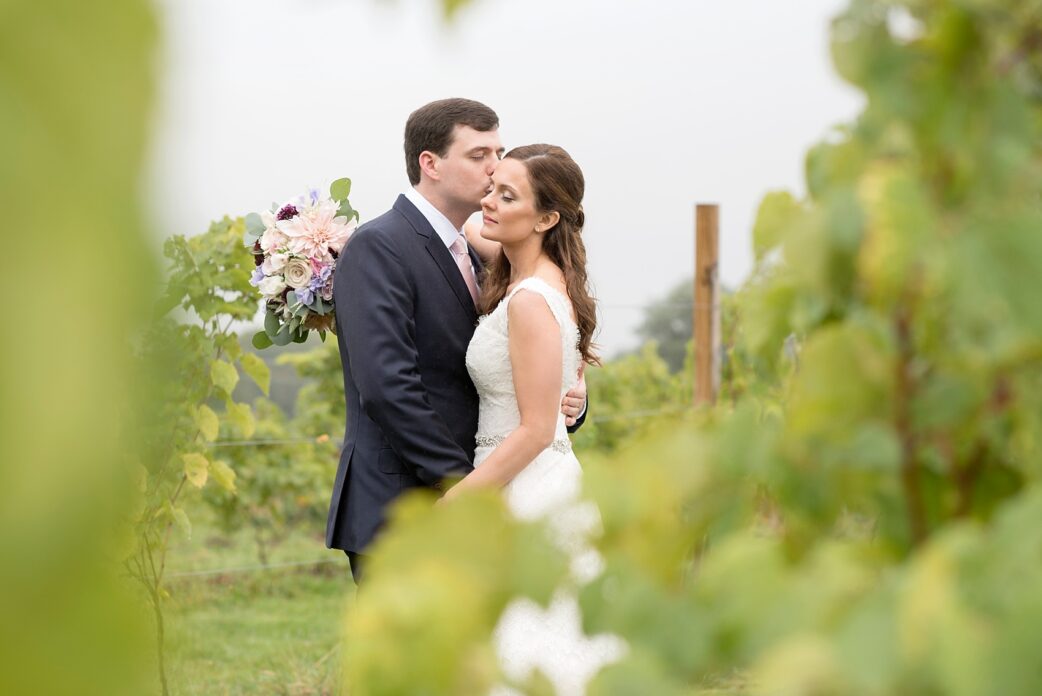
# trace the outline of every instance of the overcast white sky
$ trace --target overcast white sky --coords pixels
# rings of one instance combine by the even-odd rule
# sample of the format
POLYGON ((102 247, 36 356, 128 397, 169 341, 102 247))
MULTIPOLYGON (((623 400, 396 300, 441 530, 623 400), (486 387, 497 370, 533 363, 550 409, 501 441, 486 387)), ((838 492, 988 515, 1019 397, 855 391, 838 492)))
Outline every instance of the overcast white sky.
POLYGON ((364 220, 384 212, 407 184, 401 142, 404 123, 411 110, 435 98, 463 96, 483 101, 498 111, 505 146, 545 141, 566 147, 583 169, 587 180, 585 237, 592 281, 601 304, 601 344, 608 355, 632 345, 641 307, 693 272, 693 209, 696 201, 721 204, 721 279, 736 286, 751 269, 751 225, 762 194, 779 187, 803 193, 803 154, 834 125, 855 117, 863 99, 835 76, 828 57, 828 20, 846 4, 839 0, 642 0, 477 0, 447 26, 435 0, 159 0, 164 32, 163 70, 149 185, 160 235, 195 234, 226 213, 243 215, 344 175, 353 178, 352 202, 364 220))

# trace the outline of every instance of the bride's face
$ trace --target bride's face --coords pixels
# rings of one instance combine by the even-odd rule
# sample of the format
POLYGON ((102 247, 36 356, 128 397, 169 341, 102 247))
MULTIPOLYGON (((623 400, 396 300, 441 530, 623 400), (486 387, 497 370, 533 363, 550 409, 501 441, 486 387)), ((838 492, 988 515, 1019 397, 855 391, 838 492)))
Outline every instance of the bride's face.
POLYGON ((481 205, 484 224, 480 232, 481 236, 490 240, 508 244, 520 242, 531 236, 536 235, 541 219, 546 216, 536 209, 534 193, 529 180, 527 169, 521 161, 511 158, 499 161, 492 175, 492 182, 489 192, 481 201, 481 205))

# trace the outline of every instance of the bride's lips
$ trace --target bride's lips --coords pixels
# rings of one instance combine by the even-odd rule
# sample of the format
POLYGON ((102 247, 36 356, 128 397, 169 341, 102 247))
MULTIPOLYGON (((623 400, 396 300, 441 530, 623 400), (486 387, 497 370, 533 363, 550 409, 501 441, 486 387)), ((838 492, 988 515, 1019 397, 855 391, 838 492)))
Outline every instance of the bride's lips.
POLYGON ((486 223, 493 224, 497 224, 497 221, 490 217, 486 215, 483 216, 483 221, 486 223))

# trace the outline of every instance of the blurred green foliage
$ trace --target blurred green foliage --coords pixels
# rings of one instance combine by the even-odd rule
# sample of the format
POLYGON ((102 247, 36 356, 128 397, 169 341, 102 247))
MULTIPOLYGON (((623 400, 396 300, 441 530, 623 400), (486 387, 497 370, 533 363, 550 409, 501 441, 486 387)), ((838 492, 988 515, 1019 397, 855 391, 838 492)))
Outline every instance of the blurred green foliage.
POLYGON ((172 237, 163 248, 170 265, 165 291, 159 300, 155 319, 142 333, 137 350, 136 402, 150 405, 127 419, 136 425, 139 489, 138 504, 131 515, 123 568, 140 583, 153 610, 159 678, 164 694, 168 692, 164 650, 165 628, 163 605, 167 595, 165 572, 171 532, 177 527, 182 534, 191 535, 191 522, 184 506, 185 496, 212 483, 230 493, 236 492, 236 472, 226 459, 215 457, 211 445, 223 431, 250 439, 257 428, 253 408, 231 398, 240 378, 237 365, 267 394, 270 376, 267 365, 253 353, 243 351, 233 324, 252 318, 256 312, 255 292, 249 284, 251 255, 242 245, 243 221, 226 218, 213 224, 207 233, 188 238, 172 237))
MULTIPOLYGON (((726 306, 724 398, 716 409, 626 422, 625 413, 687 409, 691 363, 676 377, 653 349, 590 372, 593 418, 576 439, 603 519, 604 574, 581 591, 587 630, 625 636, 630 655, 598 676, 591 693, 1034 694, 1042 687, 1038 641, 1042 619, 1042 308, 1035 285, 1042 274, 1042 7, 1038 0, 854 0, 833 26, 833 56, 840 74, 867 94, 866 112, 807 153, 805 199, 778 192, 764 199, 753 234, 758 267, 726 306)), ((289 360, 310 380, 291 422, 262 400, 253 409, 230 398, 242 372, 264 386, 266 365, 242 347, 230 327, 256 310, 239 220, 224 220, 196 239, 173 239, 165 249, 174 274, 159 320, 145 328, 154 298, 156 264, 146 251, 138 189, 151 98, 155 24, 150 5, 120 0, 95 9, 64 1, 13 2, 0 8, 0 189, 8 220, 11 285, 31 295, 1 350, 0 525, 3 552, 1 693, 138 694, 155 684, 143 619, 111 571, 122 553, 161 609, 165 550, 172 530, 191 531, 179 497, 200 487, 228 524, 257 524, 268 533, 317 515, 319 471, 344 423, 335 344, 289 360), (214 439, 250 436, 309 438, 286 463, 277 451, 213 449, 214 439), (128 517, 137 520, 136 536, 114 533, 128 517)), ((372 560, 369 586, 348 614, 345 662, 352 694, 481 692, 500 678, 487 636, 509 598, 523 594, 545 603, 565 577, 565 563, 540 524, 519 524, 490 492, 435 509, 423 496, 404 500, 372 560)), ((466 3, 444 2, 449 16, 466 3)))
POLYGON ((238 427, 230 423, 221 428, 220 439, 228 444, 221 448, 221 456, 236 474, 234 490, 211 486, 204 490, 204 500, 217 512, 220 527, 227 535, 246 527, 253 533, 258 562, 268 564, 272 547, 281 543, 294 528, 323 529, 329 500, 329 473, 337 458, 337 443, 327 435, 309 436, 310 427, 299 429, 294 419, 291 423, 274 403, 262 398, 253 403, 256 426, 250 440, 244 440, 238 427))
POLYGON ((129 449, 118 420, 131 386, 126 339, 147 311, 153 294, 155 265, 148 252, 138 189, 152 100, 156 24, 151 4, 142 0, 113 0, 102 7, 64 0, 8 0, 0 4, 0 197, 4 214, 5 285, 13 295, 0 354, 0 496, 0 694, 140 694, 148 674, 141 650, 142 618, 114 575, 114 529, 127 508, 129 482, 116 465, 129 449))
MULTIPOLYGON (((1038 522, 1042 517, 1042 308, 1037 288, 1042 262, 1042 3, 1005 0, 853 0, 832 26, 835 66, 868 97, 865 113, 807 153, 807 197, 778 192, 765 197, 753 232, 756 272, 734 297, 735 322, 726 334, 731 389, 716 408, 658 419, 636 431, 594 437, 600 422, 582 436, 607 445, 582 450, 588 492, 602 511, 605 573, 581 590, 586 632, 615 632, 629 641, 629 655, 597 676, 591 694, 1033 694, 1042 689, 1042 540, 1038 522)), ((544 599, 560 576, 558 564, 527 555, 551 548, 539 527, 511 522, 494 494, 433 509, 418 499, 400 506, 392 530, 376 543, 368 582, 347 617, 346 681, 350 694, 459 693, 461 683, 478 693, 499 679, 488 639, 506 597, 512 592, 544 599), (517 544, 520 531, 530 532, 535 548, 517 544)), ((664 362, 650 352, 589 376, 593 403, 676 403, 684 398, 664 362)))

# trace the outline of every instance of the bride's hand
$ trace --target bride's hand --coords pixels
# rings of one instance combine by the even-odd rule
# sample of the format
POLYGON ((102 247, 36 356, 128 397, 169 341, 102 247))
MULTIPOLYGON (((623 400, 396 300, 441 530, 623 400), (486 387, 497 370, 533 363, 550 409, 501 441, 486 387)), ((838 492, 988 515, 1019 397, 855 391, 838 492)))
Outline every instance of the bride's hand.
POLYGON ((482 219, 479 213, 467 220, 464 226, 464 232, 468 243, 475 251, 479 256, 484 264, 489 264, 499 253, 501 247, 500 243, 485 239, 479 234, 484 224, 482 219))
POLYGON ((459 495, 458 491, 455 490, 455 486, 445 492, 442 496, 435 500, 435 507, 439 507, 443 506, 459 495))
POLYGON ((569 427, 573 425, 586 406, 587 390, 584 373, 585 363, 580 365, 578 377, 578 381, 575 387, 566 394, 562 401, 561 407, 561 411, 566 417, 565 424, 569 427))

